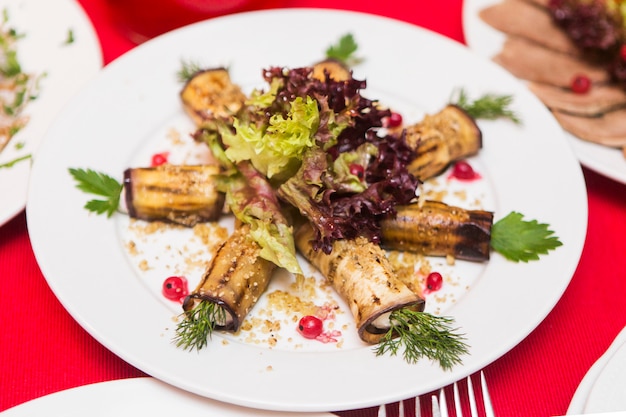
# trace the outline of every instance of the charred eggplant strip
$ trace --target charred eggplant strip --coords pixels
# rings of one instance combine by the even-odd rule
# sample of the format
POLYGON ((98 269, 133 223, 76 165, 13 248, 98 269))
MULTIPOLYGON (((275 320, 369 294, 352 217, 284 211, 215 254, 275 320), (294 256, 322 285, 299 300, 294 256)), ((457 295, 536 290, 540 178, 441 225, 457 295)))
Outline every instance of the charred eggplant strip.
POLYGON ((190 227, 200 222, 213 221, 217 220, 222 212, 224 201, 224 194, 218 191, 214 177, 221 172, 219 166, 209 165, 179 166, 166 164, 157 167, 135 168, 130 168, 124 171, 124 197, 127 209, 130 217, 149 221, 160 220, 190 227))
POLYGON ((485 261, 489 259, 490 253, 491 230, 493 223, 493 213, 481 210, 469 210, 453 206, 440 202, 428 200, 405 206, 397 206, 397 212, 395 216, 386 218, 381 222, 382 236, 382 245, 388 249, 414 252, 428 256, 451 256, 457 259, 473 261, 485 261))
POLYGON ((231 120, 233 115, 243 107, 246 97, 239 86, 232 82, 227 69, 223 68, 216 68, 197 71, 186 82, 180 93, 180 97, 184 108, 187 113, 198 126, 207 120, 220 119, 231 120))
POLYGON ((405 139, 409 147, 415 151, 416 156, 408 166, 408 171, 420 180, 424 181, 437 175, 444 171, 453 162, 477 154, 482 146, 482 133, 475 121, 467 112, 457 105, 449 104, 436 114, 426 115, 422 121, 406 128, 405 139))
POLYGON ((426 302, 413 292, 395 276, 384 251, 377 245, 363 238, 335 240, 330 254, 313 248, 314 231, 310 225, 305 224, 296 231, 296 246, 300 251, 322 274, 348 304, 355 320, 360 338, 370 344, 378 343, 389 331, 391 327, 389 316, 394 310, 405 309, 423 311, 426 302))
POLYGON ((328 78, 338 81, 343 81, 348 80, 353 76, 348 66, 343 62, 337 59, 328 58, 313 65, 313 71, 312 76, 317 79, 324 81, 328 78))
POLYGON ((250 229, 246 224, 236 229, 218 250, 215 256, 211 261, 195 290, 183 301, 184 316, 177 330, 177 344, 186 348, 201 348, 214 330, 237 331, 246 316, 266 289, 276 265, 260 257, 261 247, 249 237, 250 229))

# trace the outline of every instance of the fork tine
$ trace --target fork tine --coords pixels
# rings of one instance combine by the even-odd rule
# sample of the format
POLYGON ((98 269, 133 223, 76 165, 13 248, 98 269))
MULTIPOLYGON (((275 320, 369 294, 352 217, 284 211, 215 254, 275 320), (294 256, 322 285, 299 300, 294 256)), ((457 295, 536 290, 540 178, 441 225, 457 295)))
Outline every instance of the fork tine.
POLYGON ((483 399, 486 417, 495 417, 491 400, 487 387, 486 380, 484 376, 484 372, 482 370, 480 373, 480 380, 483 399))
POLYGON ((381 404, 378 411, 378 417, 386 417, 386 406, 385 404, 381 404))
POLYGON ((472 383, 471 376, 467 376, 467 382, 468 394, 470 406, 470 415, 474 417, 477 417, 478 415, 476 400, 472 383))
POLYGON ((446 399, 445 392, 444 388, 442 388, 440 392, 439 400, 440 416, 443 417, 449 417, 448 412, 448 407, 446 399))
POLYGON ((443 417, 441 414, 439 403, 436 395, 432 395, 431 398, 431 404, 432 416, 435 417, 443 417))
POLYGON ((458 385, 456 381, 453 385, 453 392, 454 402, 455 414, 457 417, 461 417, 463 416, 461 403, 458 385))
POLYGON ((422 397, 419 396, 415 397, 415 417, 421 417, 421 398, 422 397))

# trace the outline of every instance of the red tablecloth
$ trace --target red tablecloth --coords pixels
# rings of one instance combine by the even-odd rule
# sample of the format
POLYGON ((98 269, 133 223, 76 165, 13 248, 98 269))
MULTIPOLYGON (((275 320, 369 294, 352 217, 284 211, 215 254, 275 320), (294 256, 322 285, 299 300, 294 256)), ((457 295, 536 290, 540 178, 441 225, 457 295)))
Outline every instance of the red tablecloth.
MULTIPOLYGON (((610 344, 626 323, 626 186, 585 169, 589 198, 588 236, 579 266, 566 292, 551 313, 523 342, 484 369, 497 416, 551 416, 565 413, 576 388, 588 369, 610 344)), ((121 360, 97 342, 70 317, 51 292, 35 261, 27 232, 25 214, 21 214, 0 228, 0 275, 2 282, 0 293, 1 318, 0 341, 0 411, 50 393, 95 382, 143 376, 142 372, 121 360)), ((277 0, 261 2, 255 8, 294 7, 319 7, 357 10, 397 18, 438 32, 463 43, 461 0, 419 1, 403 3, 354 0, 277 0)), ((101 42, 104 61, 108 63, 135 46, 117 31, 106 11, 106 0, 79 0, 93 23, 101 42)), ((336 413, 342 416, 375 416, 374 408, 336 413)))

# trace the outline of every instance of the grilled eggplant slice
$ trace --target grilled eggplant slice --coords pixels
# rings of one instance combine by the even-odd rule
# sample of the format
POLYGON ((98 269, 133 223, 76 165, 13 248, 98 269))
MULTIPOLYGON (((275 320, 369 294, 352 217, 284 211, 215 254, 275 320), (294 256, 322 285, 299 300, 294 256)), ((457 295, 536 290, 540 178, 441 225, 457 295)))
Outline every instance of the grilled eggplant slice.
POLYGON ((451 206, 441 202, 428 200, 414 204, 396 207, 397 212, 395 216, 384 219, 381 223, 382 235, 382 244, 386 249, 408 251, 428 256, 451 256, 457 259, 473 261, 485 261, 489 259, 490 251, 491 228, 493 223, 493 213, 481 210, 467 210, 459 207, 451 206))
POLYGON ((336 59, 328 58, 313 65, 313 71, 312 76, 317 79, 324 81, 327 77, 336 81, 343 81, 351 79, 352 75, 349 67, 342 62, 336 59))
POLYGON ((482 133, 475 121, 467 112, 457 105, 450 104, 434 115, 426 115, 422 121, 407 127, 405 139, 409 147, 415 151, 416 157, 408 166, 408 171, 420 180, 424 181, 437 175, 444 171, 453 162, 477 154, 482 147, 482 133))
POLYGON ((367 343, 374 344, 378 343, 390 329, 389 315, 392 311, 407 308, 422 312, 425 306, 425 301, 412 291, 396 277, 384 251, 381 247, 361 237, 334 241, 331 253, 327 254, 321 250, 315 250, 311 243, 314 238, 313 228, 308 224, 303 224, 296 232, 295 241, 298 249, 322 274, 348 304, 355 320, 360 338, 367 343))
POLYGON ((195 123, 199 125, 209 120, 218 119, 232 120, 233 115, 239 111, 243 106, 246 99, 245 95, 237 84, 233 83, 226 68, 216 68, 198 71, 186 82, 180 93, 180 97, 185 110, 195 123))
POLYGON ((165 164, 157 167, 135 168, 130 168, 124 171, 124 196, 127 210, 130 217, 149 221, 160 220, 190 227, 200 222, 214 221, 218 219, 222 212, 225 198, 223 193, 218 191, 214 176, 220 173, 220 168, 215 165, 204 165, 182 166, 165 164))
POLYGON ((236 332, 240 327, 245 317, 265 291, 276 267, 275 264, 260 257, 261 247, 249 237, 250 229, 248 225, 241 225, 230 236, 219 249, 207 268, 200 282, 194 291, 184 299, 183 310, 188 312, 194 309, 200 302, 210 302, 223 309, 225 313, 221 321, 214 323, 214 329, 236 332))

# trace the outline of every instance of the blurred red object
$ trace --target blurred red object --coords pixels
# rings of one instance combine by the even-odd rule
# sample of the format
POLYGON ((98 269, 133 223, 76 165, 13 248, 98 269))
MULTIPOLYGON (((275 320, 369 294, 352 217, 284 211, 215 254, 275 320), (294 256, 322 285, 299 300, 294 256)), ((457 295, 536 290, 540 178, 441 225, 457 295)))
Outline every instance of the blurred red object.
POLYGON ((254 0, 107 0, 111 17, 121 32, 133 42, 138 44, 168 31, 209 18, 241 11, 254 0))

